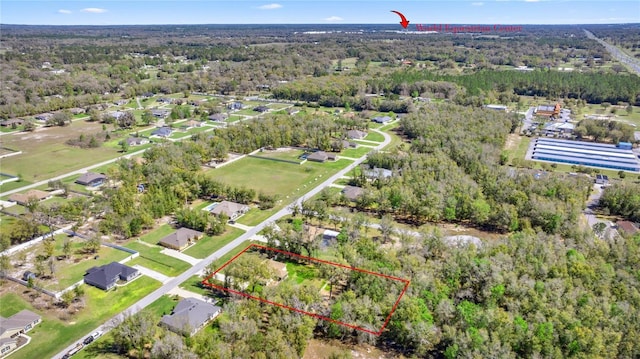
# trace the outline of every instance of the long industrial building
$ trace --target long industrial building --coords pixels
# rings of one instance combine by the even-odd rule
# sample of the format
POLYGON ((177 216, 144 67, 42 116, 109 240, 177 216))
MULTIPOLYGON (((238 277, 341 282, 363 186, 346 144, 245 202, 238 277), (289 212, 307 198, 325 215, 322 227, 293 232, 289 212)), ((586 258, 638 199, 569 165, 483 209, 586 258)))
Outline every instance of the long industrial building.
POLYGON ((571 141, 546 138, 537 138, 532 142, 531 159, 536 160, 578 165, 623 171, 640 172, 640 161, 632 150, 618 147, 614 145, 575 141, 571 141))

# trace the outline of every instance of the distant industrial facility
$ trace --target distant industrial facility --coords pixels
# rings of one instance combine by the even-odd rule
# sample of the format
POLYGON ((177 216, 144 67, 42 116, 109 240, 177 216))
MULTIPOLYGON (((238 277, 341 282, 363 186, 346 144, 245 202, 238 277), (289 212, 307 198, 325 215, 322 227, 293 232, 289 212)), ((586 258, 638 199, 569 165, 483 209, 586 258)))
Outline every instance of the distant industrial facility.
POLYGON ((640 161, 631 148, 631 144, 627 143, 621 143, 617 146, 607 144, 576 141, 561 140, 548 138, 537 138, 532 143, 530 150, 530 158, 536 160, 578 165, 608 169, 636 172, 640 172, 640 161))

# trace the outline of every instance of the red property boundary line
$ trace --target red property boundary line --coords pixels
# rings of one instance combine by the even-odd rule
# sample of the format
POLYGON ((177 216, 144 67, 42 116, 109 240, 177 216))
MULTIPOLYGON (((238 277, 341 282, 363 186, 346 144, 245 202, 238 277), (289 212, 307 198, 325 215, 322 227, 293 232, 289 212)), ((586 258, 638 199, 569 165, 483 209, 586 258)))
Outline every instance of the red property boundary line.
POLYGON ((256 300, 303 314, 357 330, 378 336, 382 333, 396 309, 400 301, 410 284, 410 280, 400 278, 342 264, 316 258, 301 255, 269 247, 256 244, 251 244, 232 258, 202 281, 203 285, 209 287, 232 293, 256 300), (378 331, 374 331, 351 324, 339 321, 328 317, 313 313, 279 303, 271 301, 232 289, 223 287, 209 282, 209 280, 236 259, 251 248, 258 248, 308 260, 315 262, 327 264, 347 269, 353 270, 404 283, 404 288, 393 306, 391 311, 386 318, 383 325, 378 331))

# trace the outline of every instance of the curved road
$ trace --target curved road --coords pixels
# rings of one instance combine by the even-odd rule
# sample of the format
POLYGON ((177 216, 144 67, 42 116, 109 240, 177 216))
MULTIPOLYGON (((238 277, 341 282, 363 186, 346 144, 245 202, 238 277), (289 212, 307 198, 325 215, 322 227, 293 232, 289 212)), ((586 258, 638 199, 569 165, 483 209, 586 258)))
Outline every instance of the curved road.
MULTIPOLYGON (((52 358, 60 358, 80 342, 91 333, 101 329, 105 333, 111 329, 110 324, 119 321, 125 314, 129 315, 137 313, 167 293, 172 289, 207 267, 214 260, 223 256, 244 242, 254 236, 268 225, 285 216, 291 213, 290 209, 291 205, 287 205, 276 213, 267 219, 243 234, 214 253, 202 260, 178 276, 167 282, 161 287, 137 302, 121 313, 115 316, 99 327, 91 331, 77 341, 73 343, 52 358)), ((312 197, 366 160, 366 155, 364 155, 305 194, 307 198, 312 197)), ((371 130, 384 135, 384 141, 374 148, 378 150, 383 148, 391 142, 391 137, 386 133, 376 129, 371 130)), ((301 197, 296 202, 299 206, 305 198, 301 197)))

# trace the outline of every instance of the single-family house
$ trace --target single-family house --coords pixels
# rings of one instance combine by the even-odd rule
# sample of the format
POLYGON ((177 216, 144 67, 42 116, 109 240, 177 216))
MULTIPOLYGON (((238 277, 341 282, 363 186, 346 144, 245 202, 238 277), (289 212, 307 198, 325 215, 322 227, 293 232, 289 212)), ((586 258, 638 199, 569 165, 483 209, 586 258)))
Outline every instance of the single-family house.
POLYGON ((347 137, 350 139, 362 139, 366 137, 367 136, 367 132, 358 130, 350 130, 348 131, 347 132, 347 137))
POLYGON ((75 108, 68 109, 72 115, 77 115, 86 113, 86 109, 77 107, 75 108))
POLYGON ((204 233, 199 231, 183 227, 161 239, 158 244, 168 248, 173 249, 180 251, 199 239, 204 233))
POLYGON ((388 116, 377 116, 379 117, 375 117, 371 120, 374 122, 382 124, 387 123, 393 120, 392 119, 392 118, 388 116))
POLYGON ((19 126, 23 125, 25 121, 23 119, 19 119, 13 118, 15 119, 9 119, 1 121, 0 122, 0 126, 7 127, 14 126, 19 126))
POLYGON ((319 162, 325 162, 329 159, 329 155, 326 152, 322 151, 317 151, 308 155, 306 159, 310 161, 319 162))
POLYGON ((130 100, 124 99, 119 99, 114 102, 115 105, 121 106, 126 105, 129 101, 130 100))
POLYGON ((286 279, 288 275, 288 272, 285 263, 280 262, 269 259, 268 261, 267 259, 267 264, 273 271, 278 281, 280 281, 286 279))
POLYGON ((199 121, 193 120, 189 120, 182 125, 181 128, 185 129, 198 128, 203 126, 203 123, 199 121))
POLYGON ((363 195, 364 191, 364 189, 360 187, 350 186, 345 186, 342 190, 341 192, 344 197, 351 201, 356 201, 359 197, 363 195))
POLYGON ((385 179, 391 177, 394 173, 390 170, 382 168, 372 168, 374 169, 370 169, 364 170, 364 174, 366 178, 371 179, 385 179))
POLYGON ((151 136, 165 137, 165 138, 170 136, 172 132, 172 129, 168 127, 161 127, 152 131, 151 136))
POLYGON ((105 174, 91 172, 87 172, 80 176, 75 182, 76 183, 85 186, 92 187, 96 187, 104 184, 107 178, 105 174))
POLYGON ((227 115, 222 113, 218 113, 207 116, 209 117, 207 118, 212 121, 221 122, 225 121, 227 119, 227 115))
POLYGON ((141 95, 141 96, 143 99, 147 99, 150 98, 154 96, 154 93, 150 92, 146 92, 141 95))
POLYGON ((34 118, 38 121, 45 122, 52 118, 53 116, 53 114, 51 113, 45 113, 34 116, 34 118))
POLYGON ((133 146, 131 147, 139 146, 150 143, 149 139, 145 137, 128 137, 125 141, 127 142, 128 146, 133 146))
POLYGON ((633 222, 627 221, 617 221, 616 223, 617 227, 620 232, 625 235, 632 236, 639 232, 640 231, 633 222))
POLYGON ((23 310, 7 318, 0 317, 0 357, 4 357, 17 348, 19 343, 18 338, 23 334, 29 331, 34 327, 41 322, 41 317, 35 313, 28 310, 23 310))
POLYGON ((244 108, 244 106, 241 102, 235 101, 237 102, 233 102, 227 105, 227 108, 231 110, 240 110, 244 108))
POLYGON ((222 214, 226 215, 230 220, 234 220, 239 217, 245 213, 249 210, 248 206, 243 204, 227 201, 225 200, 216 205, 213 209, 209 212, 214 215, 219 216, 222 214))
POLYGON ((170 113, 170 110, 166 109, 153 109, 152 108, 151 113, 155 118, 160 119, 164 119, 168 117, 170 113))
POLYGON ((121 117, 125 116, 125 112, 123 111, 111 111, 113 112, 109 112, 107 115, 115 120, 119 120, 121 117))
POLYGON ((343 140, 341 141, 342 147, 343 148, 358 148, 358 144, 357 143, 352 141, 343 140))
POLYGON ((94 286, 104 290, 108 290, 112 288, 117 284, 118 280, 121 280, 126 282, 130 281, 140 275, 140 272, 136 269, 117 262, 112 262, 103 266, 88 268, 84 277, 84 281, 86 284, 94 286))
POLYGON ((178 334, 188 334, 192 335, 202 328, 208 322, 218 316, 221 312, 222 308, 195 298, 185 298, 176 305, 171 314, 162 316, 160 323, 168 329, 178 334))
POLYGON ((264 105, 260 105, 255 107, 254 106, 253 111, 254 111, 262 113, 266 112, 270 109, 266 106, 264 105))
POLYGON ((9 196, 9 201, 15 202, 21 205, 25 205, 31 200, 41 201, 49 198, 53 195, 49 192, 38 190, 30 190, 24 193, 16 193, 9 196))
POLYGON ((165 97, 161 97, 156 100, 156 101, 160 103, 170 104, 173 103, 174 100, 170 98, 165 97))

